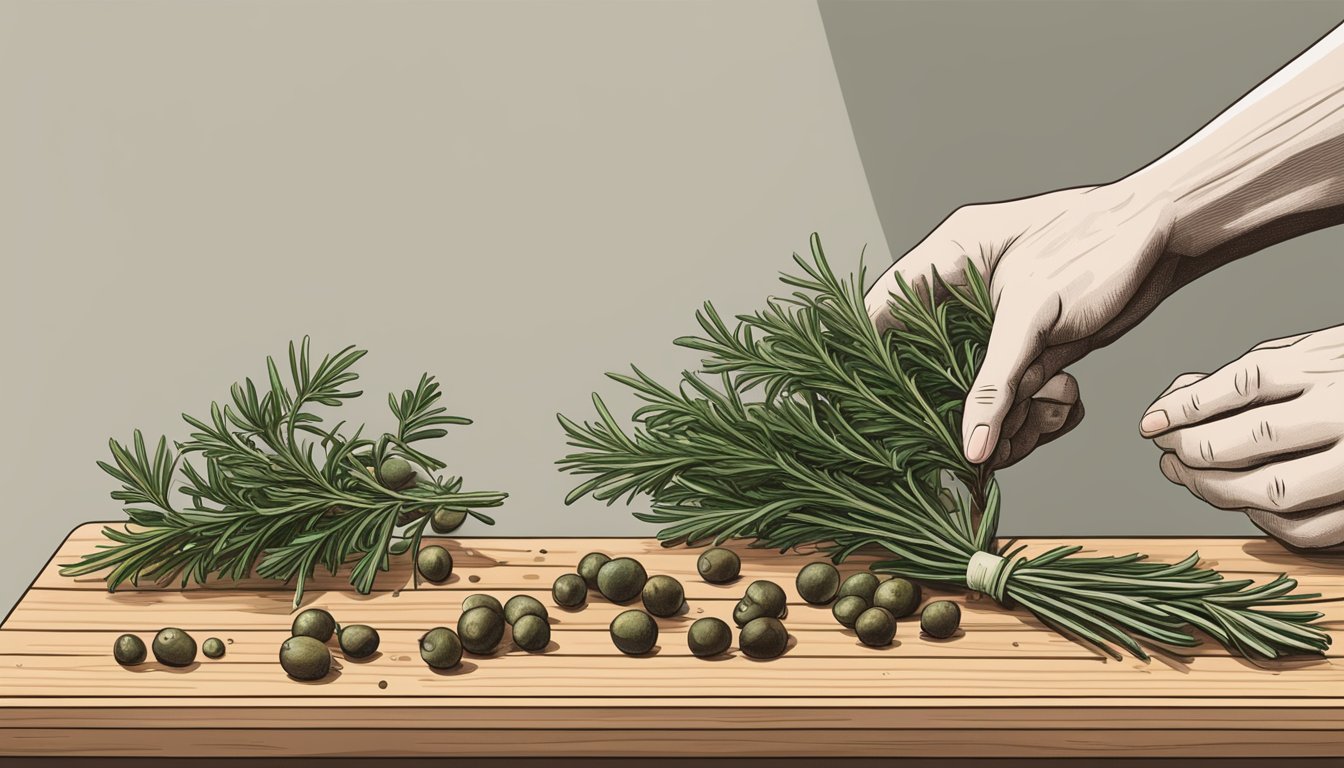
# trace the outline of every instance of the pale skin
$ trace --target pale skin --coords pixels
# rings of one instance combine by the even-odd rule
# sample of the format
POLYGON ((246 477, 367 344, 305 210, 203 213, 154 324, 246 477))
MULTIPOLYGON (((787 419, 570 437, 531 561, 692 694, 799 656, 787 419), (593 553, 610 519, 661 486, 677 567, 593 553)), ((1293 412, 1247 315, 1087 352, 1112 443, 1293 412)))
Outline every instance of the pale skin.
MULTIPOLYGON (((1120 180, 1021 199, 960 207, 878 279, 867 295, 868 311, 880 328, 889 322, 886 304, 900 277, 925 292, 932 273, 960 285, 968 260, 987 275, 997 314, 985 358, 965 403, 962 438, 966 457, 973 463, 1005 467, 1073 428, 1084 415, 1077 382, 1064 368, 1129 331, 1175 290, 1218 267, 1292 237, 1344 222, 1344 29, 1341 25, 1167 154, 1120 180)), ((1162 474, 1214 506, 1245 512, 1257 526, 1289 545, 1318 550, 1344 545, 1344 334, 1343 326, 1259 344, 1243 357, 1210 374, 1183 374, 1154 401, 1140 419, 1140 433, 1162 449, 1162 474)))

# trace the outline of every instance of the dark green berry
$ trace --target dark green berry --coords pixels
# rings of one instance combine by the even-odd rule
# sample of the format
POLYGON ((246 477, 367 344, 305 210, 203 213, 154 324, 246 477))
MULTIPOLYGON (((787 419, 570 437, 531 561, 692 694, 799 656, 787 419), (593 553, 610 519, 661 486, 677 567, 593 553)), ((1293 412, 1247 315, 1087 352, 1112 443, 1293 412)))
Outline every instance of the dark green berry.
POLYGON ((702 552, 697 561, 697 570, 703 580, 709 583, 720 584, 731 582, 740 575, 741 563, 740 558, 734 551, 719 547, 714 547, 702 552))
POLYGON ((400 457, 390 457, 383 462, 380 468, 379 475, 384 486, 390 489, 401 489, 411 482, 415 475, 415 471, 411 464, 405 459, 400 457))
POLYGON ((183 630, 175 628, 164 628, 157 633, 152 643, 153 654, 157 661, 168 666, 179 667, 185 667, 194 662, 197 649, 196 641, 183 630))
POLYGON ((918 607, 921 600, 921 591, 919 586, 904 578, 893 578, 879 584, 872 599, 872 605, 884 608, 890 612, 894 618, 901 618, 911 615, 918 607))
POLYGON ((739 627, 743 627, 752 620, 763 617, 778 618, 783 616, 787 607, 787 599, 783 589, 773 582, 758 580, 749 585, 744 596, 735 607, 733 615, 734 621, 739 627))
POLYGON ((467 516, 467 512, 463 510, 443 508, 438 508, 431 514, 430 526, 435 533, 446 534, 455 530, 463 524, 467 516))
POLYGON ((480 606, 464 612, 459 618, 457 632, 463 646, 468 652, 479 655, 488 655, 494 652, 502 638, 505 626, 505 622, 502 613, 498 613, 488 607, 480 606))
POLYGON ((849 595, 837 599, 832 606, 832 612, 837 621, 844 626, 852 628, 860 615, 871 606, 861 597, 856 595, 849 595))
POLYGON ((593 552, 584 556, 580 561, 577 567, 577 572, 591 590, 599 590, 598 575, 602 567, 612 559, 608 556, 598 552, 593 552))
POLYGON ((732 632, 727 623, 717 618, 708 617, 699 619, 692 623, 687 634, 688 646, 695 657, 708 658, 720 655, 727 651, 732 641, 732 632))
POLYGON ((932 602, 922 610, 920 622, 922 632, 932 637, 942 639, 950 637, 958 630, 961 617, 961 611, 958 604, 950 601, 941 600, 932 602))
POLYGON ((281 646, 279 657, 282 668, 289 676, 298 680, 310 681, 325 678, 329 672, 331 665, 331 654, 325 643, 309 636, 294 636, 285 641, 281 646))
POLYGON ((503 617, 503 607, 498 599, 488 594, 479 593, 473 594, 464 599, 462 604, 461 609, 464 614, 474 608, 479 607, 484 607, 488 608, 503 617))
POLYGON ((130 634, 123 634, 114 641, 114 659, 120 664, 126 666, 138 665, 147 659, 147 650, 143 641, 137 636, 130 634))
POLYGON ((863 644, 873 647, 884 647, 891 643, 896 631, 896 619, 887 609, 880 607, 872 607, 863 611, 858 617, 853 627, 858 638, 863 644))
POLYGON ((819 562, 806 565, 799 572, 796 579, 796 588, 803 600, 813 605, 824 605, 829 603, 835 596, 839 588, 840 582, 839 572, 833 564, 819 562))
POLYGON ((584 579, 577 574, 570 574, 560 575, 553 584, 552 591, 552 597, 556 604, 563 607, 575 607, 583 604, 587 597, 588 587, 584 579))
POLYGON ((521 615, 513 624, 512 633, 514 643, 521 649, 531 652, 538 652, 544 650, 551 640, 551 629, 549 623, 545 617, 532 614, 521 615))
POLYGON ((742 629, 739 636, 739 646, 743 653, 749 657, 759 659, 771 659, 780 656, 787 647, 788 633, 780 619, 769 617, 760 617, 748 622, 742 629))
POLYGON ((646 610, 652 615, 660 617, 670 617, 679 612, 684 602, 684 591, 682 585, 675 578, 664 575, 656 575, 647 580, 642 591, 642 600, 646 610))
POLYGON ((524 615, 534 615, 544 619, 548 619, 548 612, 542 603, 535 598, 525 595, 514 595, 504 605, 503 614, 505 621, 512 626, 524 615))
POLYGON ((453 560, 451 555, 444 547, 437 545, 430 545, 420 549, 416 558, 417 569, 423 578, 433 583, 441 583, 447 580, 451 575, 453 567, 453 560))
POLYGON ((379 633, 374 629, 366 625, 358 624, 343 626, 338 633, 339 644, 345 656, 351 659, 362 659, 370 656, 377 651, 380 643, 379 633))
POLYGON ((839 598, 852 595, 861 597, 871 606, 874 594, 880 582, 876 575, 867 571, 863 571, 850 575, 841 585, 835 597, 839 598))
POLYGON ((201 651, 207 658, 214 659, 218 659, 224 656, 226 651, 224 643, 218 637, 209 637, 201 644, 201 651))
POLYGON ((462 655, 463 645, 457 634, 450 629, 443 627, 438 627, 431 630, 420 639, 420 654, 424 662, 433 669, 450 669, 459 665, 462 655))
POLYGON ((633 609, 623 612, 613 619, 609 627, 610 634, 616 647, 624 653, 630 655, 639 655, 649 652, 657 642, 658 634, 658 626, 652 617, 642 611, 633 609))
POLYGON ((640 595, 647 580, 647 574, 642 564, 632 558, 620 557, 609 561, 600 568, 598 574, 598 587, 603 596, 612 602, 620 604, 628 603, 640 595))
POLYGON ((330 640, 336 628, 336 622, 330 613, 322 609, 313 608, 304 610, 296 616, 292 624, 292 635, 310 637, 324 643, 330 640))

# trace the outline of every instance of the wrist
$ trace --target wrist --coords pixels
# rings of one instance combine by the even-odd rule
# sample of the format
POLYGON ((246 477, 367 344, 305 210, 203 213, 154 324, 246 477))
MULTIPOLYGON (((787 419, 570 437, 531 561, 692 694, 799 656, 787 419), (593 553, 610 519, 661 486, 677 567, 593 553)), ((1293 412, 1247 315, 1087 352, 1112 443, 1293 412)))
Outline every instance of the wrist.
POLYGON ((1141 218, 1151 223, 1157 232, 1168 245, 1164 246, 1163 255, 1174 255, 1168 244, 1174 236, 1179 217, 1177 176, 1164 170, 1160 172, 1150 166, 1105 185, 1112 203, 1111 209, 1123 222, 1141 218))
POLYGON ((1282 88, 1235 106, 1160 159, 1129 176, 1127 182, 1148 190, 1149 196, 1164 197, 1169 204, 1173 223, 1168 243, 1169 253, 1194 258, 1215 254, 1218 261, 1236 258, 1273 244, 1344 220, 1344 119, 1344 86, 1335 75, 1313 88, 1282 88))
POLYGON ((1234 167, 1224 170, 1214 161, 1193 151, 1179 154, 1179 149, 1126 177, 1122 182, 1134 191, 1166 209, 1169 225, 1166 250, 1168 254, 1180 258, 1199 258, 1220 247, 1236 236, 1236 226, 1229 226, 1239 217, 1229 210, 1230 191, 1246 181, 1237 177, 1244 170, 1234 167))

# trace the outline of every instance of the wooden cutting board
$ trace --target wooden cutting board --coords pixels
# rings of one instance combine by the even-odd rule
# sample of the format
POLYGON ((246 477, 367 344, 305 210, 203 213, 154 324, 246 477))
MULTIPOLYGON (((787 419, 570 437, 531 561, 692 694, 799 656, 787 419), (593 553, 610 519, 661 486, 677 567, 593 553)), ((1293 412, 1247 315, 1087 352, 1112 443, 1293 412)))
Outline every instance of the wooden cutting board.
MULTIPOLYGON (((984 598, 925 590, 964 603, 963 632, 943 642, 919 636, 917 618, 901 620, 893 647, 865 648, 823 608, 802 604, 793 589, 794 574, 815 556, 742 549, 744 578, 732 585, 706 585, 695 573, 696 553, 643 539, 511 538, 442 539, 457 564, 448 584, 412 586, 409 559, 401 557, 368 597, 351 593, 343 577, 320 576, 305 605, 326 608, 341 622, 373 624, 382 634, 381 652, 365 663, 340 659, 329 679, 307 684, 288 679, 277 664, 277 650, 289 633, 291 589, 265 582, 107 592, 99 578, 67 579, 57 569, 102 541, 99 523, 74 530, 0 628, 0 755, 144 756, 690 756, 694 755, 1095 757, 1105 756, 1344 756, 1344 664, 1337 649, 1327 657, 1258 664, 1230 656, 1213 644, 1146 662, 1108 659, 984 598), (652 574, 672 574, 687 588, 688 613, 662 620, 656 653, 638 658, 621 656, 610 642, 606 626, 622 608, 595 596, 580 610, 554 607, 548 587, 589 551, 637 557, 652 574), (465 657, 460 669, 438 674, 421 663, 416 639, 432 626, 455 626, 463 596, 476 592, 535 595, 550 608, 554 642, 544 654, 526 654, 505 642, 493 657, 465 657), (751 661, 733 649, 721 660, 698 660, 686 650, 685 627, 703 615, 730 620, 733 603, 754 578, 774 579, 789 593, 790 648, 779 660, 751 661), (215 635, 227 643, 227 656, 172 670, 154 662, 123 669, 110 656, 115 636, 134 631, 148 641, 161 626, 180 626, 200 641, 215 635)), ((1263 539, 1146 539, 1072 539, 1102 554, 1141 552, 1173 562, 1194 550, 1230 576, 1270 577, 1286 571, 1332 600, 1319 605, 1344 648, 1344 560, 1297 555, 1263 539)), ((1032 539, 1031 549, 1055 546, 1056 540, 1032 539)), ((841 568, 846 575, 863 567, 857 559, 841 568)))

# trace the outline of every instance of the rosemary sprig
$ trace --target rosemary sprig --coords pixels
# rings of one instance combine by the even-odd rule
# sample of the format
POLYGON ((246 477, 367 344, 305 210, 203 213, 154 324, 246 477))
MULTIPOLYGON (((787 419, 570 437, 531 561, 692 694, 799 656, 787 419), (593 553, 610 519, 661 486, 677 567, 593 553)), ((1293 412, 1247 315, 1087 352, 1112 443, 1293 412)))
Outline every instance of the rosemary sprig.
POLYGON ((944 299, 920 299, 905 283, 890 302, 898 327, 879 336, 864 308, 864 269, 844 280, 834 274, 814 233, 810 260, 793 256, 802 274, 781 276, 791 295, 767 301, 765 310, 739 316, 731 328, 708 302, 696 316, 704 335, 676 339, 676 344, 704 353, 703 372, 685 371, 676 387, 663 386, 640 371, 608 376, 632 390, 644 404, 633 413, 634 429, 627 433, 595 393, 596 422, 581 423, 559 416, 574 452, 558 462, 562 469, 587 477, 567 498, 568 503, 588 494, 607 503, 648 493, 652 509, 636 517, 666 526, 658 534, 668 545, 750 537, 756 546, 781 549, 817 544, 838 562, 863 547, 892 554, 874 570, 967 588, 971 556, 984 551, 1004 558, 986 590, 1002 604, 1019 604, 1051 627, 1121 659, 1121 650, 1147 659, 1143 642, 1182 647, 1197 645, 1192 626, 1237 653, 1265 657, 1324 652, 1331 638, 1314 623, 1322 614, 1305 610, 1266 610, 1319 596, 1293 593, 1298 583, 1284 575, 1259 586, 1198 567, 1198 554, 1174 565, 1147 562, 1143 555, 1083 557, 1078 547, 1059 548, 1029 558, 995 545, 1001 498, 992 474, 966 462, 959 443, 961 407, 988 341, 994 308, 984 278, 971 268, 964 287, 941 285, 944 299))
POLYGON ((205 583, 211 577, 239 580, 255 571, 261 577, 296 583, 294 605, 301 604, 305 583, 320 565, 332 573, 353 562, 350 582, 361 595, 370 591, 379 572, 389 569, 390 557, 417 547, 433 511, 442 507, 464 510, 488 525, 495 521, 476 509, 501 506, 507 493, 461 491, 462 478, 434 474, 446 466, 413 445, 448 434, 443 426, 470 424, 469 419, 445 415, 438 383, 426 373, 414 388, 388 400, 398 428, 375 439, 364 438, 362 425, 348 438, 341 431, 345 421, 326 429, 312 406, 336 407, 363 393, 345 388, 358 378, 352 368, 366 353, 351 346, 312 365, 307 336, 299 345, 289 344, 287 385, 274 359, 267 357, 268 390, 261 394, 251 378, 231 387, 231 404, 212 403, 208 420, 182 414, 195 432, 171 449, 162 437, 151 455, 139 429, 128 446, 109 440, 112 461, 97 464, 123 486, 110 495, 125 504, 130 526, 102 530, 112 542, 62 568, 62 575, 76 576, 105 570, 109 590, 145 579, 155 582, 205 583), (412 483, 396 485, 381 472, 389 460, 401 458, 420 470, 412 483), (171 488, 179 470, 184 481, 178 489, 190 502, 180 510, 173 505, 171 488), (204 460, 204 473, 186 458, 194 452, 204 460))

